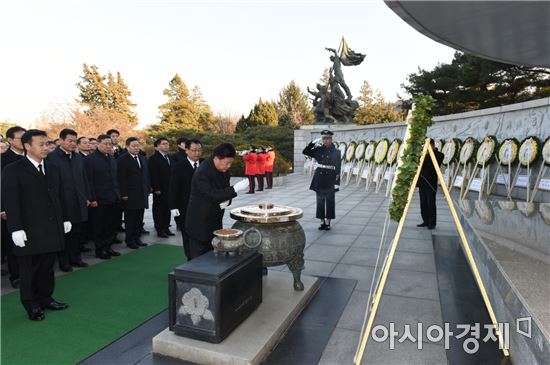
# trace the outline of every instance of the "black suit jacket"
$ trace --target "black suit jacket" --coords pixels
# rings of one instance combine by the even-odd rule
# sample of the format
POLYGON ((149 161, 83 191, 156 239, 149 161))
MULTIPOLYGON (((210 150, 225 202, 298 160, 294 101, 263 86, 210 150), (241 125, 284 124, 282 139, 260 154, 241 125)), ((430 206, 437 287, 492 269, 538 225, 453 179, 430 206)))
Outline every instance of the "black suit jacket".
POLYGON ((25 231, 27 238, 25 247, 13 246, 15 256, 25 256, 59 251, 64 248, 65 237, 64 233, 63 222, 69 220, 65 212, 64 189, 59 169, 48 161, 44 161, 45 175, 41 174, 27 158, 23 158, 7 166, 4 171, 5 187, 9 194, 1 198, 5 201, 6 213, 8 217, 8 229, 10 233, 21 230, 25 231))
MULTIPOLYGON (((11 150, 12 149, 8 149, 8 150, 0 155, 0 162, 2 174, 2 176, 5 176, 4 173, 5 166, 6 167, 12 163, 17 161, 23 157, 25 157, 20 155, 19 155, 11 150)), ((1 184, 2 193, 2 197, 6 197, 6 193, 4 189, 4 184, 5 178, 3 178, 1 184)), ((0 203, 1 207, 0 211, 4 211, 4 199, 2 199, 0 203)))
POLYGON ((65 191, 65 196, 68 216, 70 221, 74 223, 84 222, 88 220, 88 210, 86 200, 90 200, 90 190, 83 160, 79 153, 72 153, 72 157, 70 160, 65 152, 58 146, 54 151, 48 154, 46 160, 59 168, 65 191))
POLYGON ((316 146, 312 143, 309 143, 303 150, 304 155, 314 158, 320 164, 327 165, 336 167, 332 170, 323 168, 316 168, 310 187, 310 189, 318 192, 322 190, 334 189, 334 185, 340 185, 340 175, 341 165, 340 152, 333 144, 328 147, 323 146, 316 146))
POLYGON ((117 159, 117 171, 120 193, 121 197, 128 197, 127 201, 121 200, 121 207, 124 209, 144 209, 148 208, 148 196, 150 192, 149 175, 147 160, 142 156, 138 154, 137 156, 141 165, 141 169, 135 160, 132 155, 128 153, 124 153, 117 159))
POLYGON ((155 151, 155 153, 150 157, 148 162, 151 186, 153 192, 160 191, 161 195, 156 197, 158 197, 167 204, 169 200, 169 192, 171 172, 172 167, 174 163, 171 157, 168 155, 169 160, 170 158, 170 165, 159 151, 155 151))
MULTIPOLYGON (((423 165, 421 169, 420 175, 417 186, 420 188, 418 189, 437 191, 437 175, 432 161, 429 155, 426 155, 423 165)), ((434 153, 438 163, 438 166, 441 166, 444 156, 445 155, 434 148, 434 153)))
MULTIPOLYGON (((186 212, 191 190, 191 184, 194 173, 193 167, 187 158, 178 162, 173 166, 170 184, 170 209, 178 209, 181 214, 180 218, 182 222, 185 222, 186 216, 186 212)), ((205 160, 200 158, 199 162, 199 166, 205 160)))
POLYGON ((224 210, 219 207, 220 203, 232 199, 238 195, 230 185, 230 176, 229 172, 223 173, 218 171, 215 167, 212 158, 207 158, 197 169, 192 179, 191 190, 186 216, 186 221, 185 225, 187 234, 192 238, 201 241, 210 241, 213 237, 213 231, 222 228, 224 210))
POLYGON ((112 156, 103 154, 98 150, 84 158, 84 163, 89 183, 91 201, 96 201, 100 204, 106 205, 109 204, 115 204, 119 202, 120 196, 118 185, 116 159, 112 156))
POLYGON ((175 163, 182 161, 187 160, 187 156, 186 151, 178 147, 178 151, 172 155, 172 158, 175 163))

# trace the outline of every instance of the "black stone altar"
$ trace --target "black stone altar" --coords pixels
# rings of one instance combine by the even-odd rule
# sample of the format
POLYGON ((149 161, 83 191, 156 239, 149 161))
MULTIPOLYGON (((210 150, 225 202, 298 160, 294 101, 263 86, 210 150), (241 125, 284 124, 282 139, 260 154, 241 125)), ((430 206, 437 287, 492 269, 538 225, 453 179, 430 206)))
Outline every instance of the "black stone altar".
POLYGON ((169 274, 169 329, 178 335, 214 343, 218 343, 222 341, 259 306, 262 301, 262 255, 255 252, 247 252, 243 255, 229 256, 223 255, 217 256, 209 252, 189 262, 175 268, 174 272, 169 274))

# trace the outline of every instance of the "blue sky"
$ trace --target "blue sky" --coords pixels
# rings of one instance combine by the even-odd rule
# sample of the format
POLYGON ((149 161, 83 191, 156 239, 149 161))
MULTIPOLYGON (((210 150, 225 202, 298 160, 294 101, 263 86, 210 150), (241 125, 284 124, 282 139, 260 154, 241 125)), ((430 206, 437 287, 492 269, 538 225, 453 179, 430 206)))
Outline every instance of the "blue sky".
POLYGON ((323 70, 331 65, 325 46, 337 48, 343 35, 355 51, 368 54, 365 61, 357 67, 344 67, 344 74, 353 94, 357 96, 363 80, 367 80, 387 98, 394 101, 407 75, 421 67, 429 70, 438 63, 451 61, 454 51, 423 36, 407 25, 381 1, 103 1, 12 1, 4 1, 0 9, 0 31, 2 35, 3 53, 0 62, 0 120, 9 120, 29 126, 44 112, 54 109, 55 105, 71 103, 77 95, 76 84, 84 63, 97 65, 103 73, 120 71, 132 91, 141 126, 157 122, 158 106, 165 101, 162 91, 177 71, 190 88, 197 84, 214 111, 220 113, 247 114, 259 97, 265 100, 276 99, 282 87, 293 79, 304 89, 315 85, 323 70))

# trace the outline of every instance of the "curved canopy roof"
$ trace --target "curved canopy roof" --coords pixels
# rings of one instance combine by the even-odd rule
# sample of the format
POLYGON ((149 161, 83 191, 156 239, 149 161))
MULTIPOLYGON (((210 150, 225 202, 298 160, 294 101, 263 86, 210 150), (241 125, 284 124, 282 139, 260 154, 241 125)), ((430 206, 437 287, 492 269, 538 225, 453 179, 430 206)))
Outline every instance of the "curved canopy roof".
POLYGON ((550 1, 405 1, 385 0, 386 5, 411 26, 431 39, 461 51, 499 62, 531 66, 550 67, 550 1))

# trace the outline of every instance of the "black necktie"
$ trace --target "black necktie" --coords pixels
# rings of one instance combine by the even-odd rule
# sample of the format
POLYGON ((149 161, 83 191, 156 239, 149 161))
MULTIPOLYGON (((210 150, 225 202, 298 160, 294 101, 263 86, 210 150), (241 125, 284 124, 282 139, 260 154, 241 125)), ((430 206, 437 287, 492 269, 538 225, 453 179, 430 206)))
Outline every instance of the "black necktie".
POLYGON ((44 175, 45 175, 42 167, 42 164, 38 164, 38 168, 40 173, 44 175))
POLYGON ((135 160, 139 167, 140 169, 141 167, 141 166, 138 159, 138 156, 133 156, 134 160, 135 160))
POLYGON ((169 166, 170 164, 169 156, 168 155, 164 155, 164 157, 166 160, 168 164, 169 166))
POLYGON ((70 161, 72 158, 72 154, 70 153, 66 153, 66 154, 70 161))
POLYGON ((194 164, 194 168, 193 166, 194 170, 196 170, 198 166, 198 162, 195 161, 194 164))

